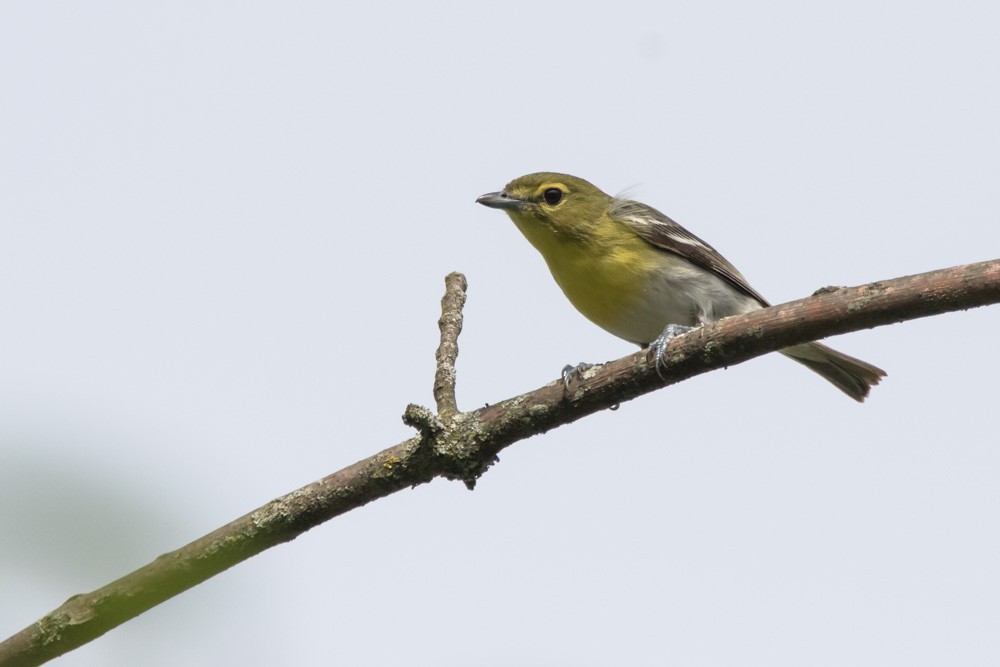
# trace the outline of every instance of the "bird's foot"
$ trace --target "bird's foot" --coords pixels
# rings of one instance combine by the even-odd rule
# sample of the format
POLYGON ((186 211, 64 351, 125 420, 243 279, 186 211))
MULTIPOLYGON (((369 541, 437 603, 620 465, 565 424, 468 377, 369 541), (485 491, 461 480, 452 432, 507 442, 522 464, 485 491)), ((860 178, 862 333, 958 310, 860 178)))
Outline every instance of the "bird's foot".
POLYGON ((660 335, 650 344, 649 349, 654 355, 655 363, 655 367, 658 375, 661 379, 665 379, 661 372, 661 368, 666 359, 666 351, 671 341, 678 336, 688 332, 697 327, 692 327, 674 324, 668 324, 660 335))
POLYGON ((582 379, 582 373, 588 369, 596 365, 593 364, 582 362, 575 366, 567 365, 562 369, 561 376, 565 390, 568 392, 570 388, 570 381, 582 379))

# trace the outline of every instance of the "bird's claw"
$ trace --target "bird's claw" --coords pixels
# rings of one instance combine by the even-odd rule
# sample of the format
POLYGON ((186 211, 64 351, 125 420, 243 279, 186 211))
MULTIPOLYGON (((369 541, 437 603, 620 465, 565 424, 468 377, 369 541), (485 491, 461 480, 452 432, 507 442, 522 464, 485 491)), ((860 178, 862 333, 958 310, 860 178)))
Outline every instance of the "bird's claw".
POLYGON ((582 362, 575 366, 567 365, 562 369, 561 376, 565 390, 568 392, 570 388, 570 382, 575 379, 580 379, 584 371, 594 366, 593 364, 582 362))
POLYGON ((660 379, 665 379, 661 372, 661 368, 666 359, 666 351, 671 341, 678 336, 693 330, 695 327, 686 326, 674 324, 668 324, 660 335, 650 344, 649 349, 654 354, 656 372, 660 379))

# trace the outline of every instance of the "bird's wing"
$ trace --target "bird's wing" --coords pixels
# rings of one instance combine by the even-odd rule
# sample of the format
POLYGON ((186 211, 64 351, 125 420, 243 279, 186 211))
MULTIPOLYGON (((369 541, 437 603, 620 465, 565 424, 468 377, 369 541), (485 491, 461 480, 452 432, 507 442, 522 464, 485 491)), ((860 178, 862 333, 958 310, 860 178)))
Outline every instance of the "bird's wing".
POLYGON ((751 287, 739 271, 716 250, 661 212, 644 204, 632 200, 616 199, 611 204, 610 215, 628 226, 639 236, 652 245, 660 249, 680 256, 696 265, 713 273, 726 281, 738 290, 754 298, 765 307, 770 305, 764 297, 751 287))

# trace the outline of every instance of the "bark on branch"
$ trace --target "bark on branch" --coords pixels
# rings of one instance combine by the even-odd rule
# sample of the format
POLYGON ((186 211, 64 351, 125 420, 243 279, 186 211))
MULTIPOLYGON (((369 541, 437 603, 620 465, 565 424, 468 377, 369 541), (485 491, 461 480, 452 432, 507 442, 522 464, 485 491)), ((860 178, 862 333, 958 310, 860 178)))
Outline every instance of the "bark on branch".
POLYGON ((273 501, 93 592, 73 596, 57 609, 0 644, 0 666, 40 664, 88 642, 138 614, 268 548, 287 541, 332 518, 381 497, 441 477, 463 480, 469 487, 496 461, 497 454, 508 445, 670 384, 789 346, 836 334, 1000 302, 1000 259, 848 288, 826 289, 811 297, 720 321, 679 337, 670 344, 667 362, 661 365, 662 380, 644 351, 589 369, 567 390, 561 381, 465 414, 455 404, 455 362, 465 296, 465 279, 459 274, 449 274, 440 323, 441 335, 434 389, 438 413, 411 404, 403 419, 420 431, 416 436, 273 501))

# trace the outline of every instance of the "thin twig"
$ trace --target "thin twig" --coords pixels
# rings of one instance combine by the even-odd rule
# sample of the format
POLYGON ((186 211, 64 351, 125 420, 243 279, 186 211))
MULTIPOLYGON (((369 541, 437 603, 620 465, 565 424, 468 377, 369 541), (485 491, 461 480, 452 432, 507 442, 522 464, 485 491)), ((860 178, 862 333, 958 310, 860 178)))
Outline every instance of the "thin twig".
POLYGON ((464 275, 454 271, 445 278, 446 290, 441 302, 442 314, 438 321, 440 332, 440 343, 435 356, 437 364, 433 388, 433 392, 439 417, 446 421, 458 413, 455 388, 457 375, 456 366, 458 351, 457 341, 463 326, 463 309, 466 299, 467 282, 464 275))

